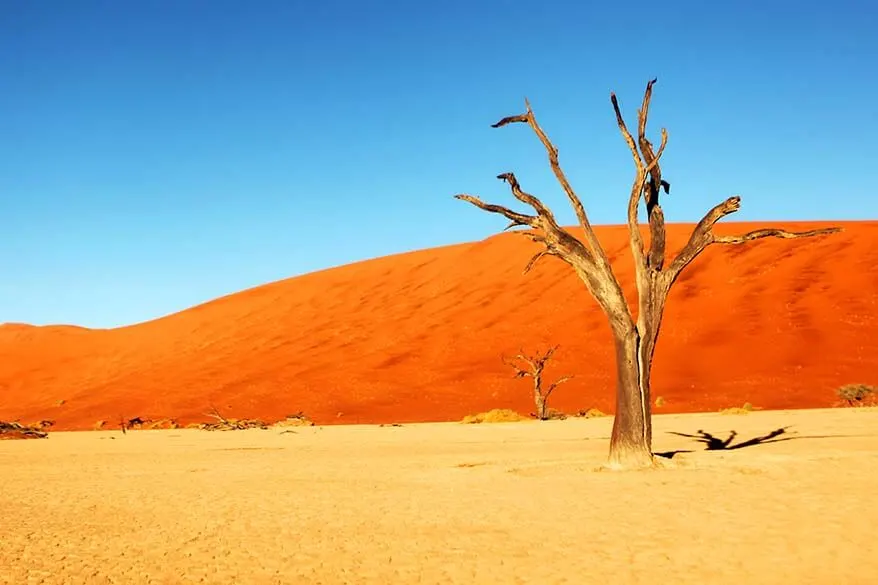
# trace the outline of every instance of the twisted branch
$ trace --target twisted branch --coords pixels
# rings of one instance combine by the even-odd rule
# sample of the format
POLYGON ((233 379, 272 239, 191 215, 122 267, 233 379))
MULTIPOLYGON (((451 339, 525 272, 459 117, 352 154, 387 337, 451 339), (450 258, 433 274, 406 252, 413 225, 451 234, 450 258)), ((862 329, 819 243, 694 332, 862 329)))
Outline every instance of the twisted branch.
POLYGON ((714 236, 714 243, 723 244, 740 244, 759 239, 773 237, 784 239, 791 239, 826 235, 843 231, 838 227, 830 227, 798 232, 790 232, 785 230, 770 228, 755 230, 742 235, 724 236, 714 236))

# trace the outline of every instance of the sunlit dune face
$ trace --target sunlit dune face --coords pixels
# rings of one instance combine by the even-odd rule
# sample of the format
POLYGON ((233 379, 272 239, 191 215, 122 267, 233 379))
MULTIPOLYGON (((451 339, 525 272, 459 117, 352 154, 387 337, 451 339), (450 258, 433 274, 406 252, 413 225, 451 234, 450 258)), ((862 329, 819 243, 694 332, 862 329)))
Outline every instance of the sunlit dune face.
MULTIPOLYGON (((612 347, 607 321, 576 276, 560 260, 544 259, 526 276, 521 272, 537 245, 508 233, 478 242, 387 257, 265 285, 154 321, 114 330, 94 331, 72 327, 33 328, 19 325, 0 326, 0 420, 54 420, 56 429, 92 429, 101 420, 108 429, 123 419, 173 420, 179 425, 208 420, 213 406, 226 417, 276 420, 301 411, 318 424, 455 420, 499 407, 526 413, 534 411, 528 382, 515 378, 500 356, 559 345, 546 378, 575 375, 552 395, 552 407, 567 412, 593 408, 612 413, 614 378, 612 347)), ((878 222, 844 223, 842 234, 806 241, 762 241, 757 244, 711 248, 685 271, 671 292, 653 368, 652 393, 662 398, 662 412, 714 411, 747 403, 765 409, 831 406, 837 399, 833 389, 850 382, 874 382, 878 309, 878 222)), ((635 293, 625 227, 597 227, 597 232, 631 301, 635 293)), ((668 250, 681 248, 692 226, 669 225, 668 250)), ((717 233, 738 233, 760 225, 718 224, 717 233)), ((806 230, 827 223, 777 224, 806 230)))

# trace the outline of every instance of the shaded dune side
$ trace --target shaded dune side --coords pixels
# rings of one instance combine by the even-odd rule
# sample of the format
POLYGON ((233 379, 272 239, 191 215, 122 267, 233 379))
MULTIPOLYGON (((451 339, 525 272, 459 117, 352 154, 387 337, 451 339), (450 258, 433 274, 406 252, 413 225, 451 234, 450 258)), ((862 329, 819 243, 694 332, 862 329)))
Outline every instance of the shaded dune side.
MULTIPOLYGON (((578 279, 561 260, 545 259, 526 277, 521 270, 538 246, 512 233, 477 242, 386 257, 284 280, 234 294, 157 320, 115 330, 0 325, 0 420, 53 419, 63 429, 91 428, 97 420, 118 421, 120 416, 203 420, 212 403, 228 416, 276 419, 301 410, 320 423, 449 421, 498 406, 532 411, 528 381, 513 380, 500 355, 557 343, 561 346, 547 376, 576 375, 556 392, 553 406, 565 410, 594 407, 612 412, 614 371, 611 339, 605 318, 578 279)), ((686 270, 671 293, 654 366, 653 395, 666 399, 662 412, 713 410, 749 402, 764 408, 826 407, 834 402, 833 388, 852 381, 878 382, 878 343, 874 334, 878 313, 878 222, 843 222, 845 231, 832 237, 794 241, 767 240, 740 246, 713 246, 686 270)), ((634 300, 633 269, 624 226, 596 228, 630 299, 634 300)), ((669 250, 681 248, 692 228, 687 225, 670 225, 669 250)), ((718 233, 737 233, 756 227, 737 222, 716 227, 718 233)), ((821 222, 775 224, 801 230, 826 226, 821 222)))

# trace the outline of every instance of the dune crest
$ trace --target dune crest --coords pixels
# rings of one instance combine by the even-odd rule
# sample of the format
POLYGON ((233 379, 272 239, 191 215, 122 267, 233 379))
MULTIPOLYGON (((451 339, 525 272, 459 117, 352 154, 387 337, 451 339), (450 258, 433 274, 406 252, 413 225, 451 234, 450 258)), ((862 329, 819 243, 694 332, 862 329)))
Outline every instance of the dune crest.
MULTIPOLYGON (((373 423, 453 420, 494 408, 512 408, 527 414, 533 407, 527 383, 515 379, 500 357, 524 349, 561 344, 547 376, 576 375, 553 395, 552 407, 569 411, 595 407, 611 413, 613 402, 613 364, 611 339, 605 319, 581 283, 563 262, 547 258, 525 277, 521 271, 537 246, 510 233, 475 242, 385 257, 276 282, 227 296, 160 319, 118 329, 92 330, 71 326, 34 327, 21 324, 0 324, 0 420, 55 420, 58 429, 91 429, 98 420, 117 421, 119 417, 176 418, 181 424, 204 419, 213 404, 228 417, 276 420, 301 410, 317 423, 373 423)), ((760 408, 826 407, 834 403, 834 388, 849 382, 876 383, 878 300, 878 222, 833 222, 845 229, 840 235, 804 241, 765 241, 737 246, 714 246, 685 271, 670 296, 654 365, 653 394, 664 399, 658 413, 716 410, 749 402, 760 408)), ((634 297, 633 271, 624 226, 595 228, 631 301, 634 297)), ((691 225, 668 225, 669 250, 679 249, 689 235, 691 225)), ((773 222, 758 227, 818 228, 828 222, 773 222)), ((719 234, 743 232, 755 226, 731 222, 716 226, 719 234)))

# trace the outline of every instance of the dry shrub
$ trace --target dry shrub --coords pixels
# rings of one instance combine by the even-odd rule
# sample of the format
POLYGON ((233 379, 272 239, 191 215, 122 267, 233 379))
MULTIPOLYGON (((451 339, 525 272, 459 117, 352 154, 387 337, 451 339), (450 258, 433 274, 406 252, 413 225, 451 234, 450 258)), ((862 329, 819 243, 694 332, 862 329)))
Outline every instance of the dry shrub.
MULTIPOLYGON (((551 408, 547 408, 545 415, 546 418, 541 420, 564 420, 567 418, 567 414, 555 409, 551 408)), ((535 418, 540 418, 535 414, 530 415, 535 418)))
POLYGON ((50 424, 43 426, 43 423, 51 423, 51 421, 41 421, 41 423, 30 425, 23 425, 16 422, 8 422, 0 421, 0 440, 23 439, 27 439, 48 438, 48 433, 42 429, 52 425, 50 424))
POLYGON ((583 409, 578 411, 576 415, 579 418, 594 418, 610 416, 596 408, 591 408, 589 409, 583 409))
POLYGON ((219 430, 221 431, 255 429, 253 428, 264 429, 268 429, 269 425, 263 421, 256 419, 225 419, 212 423, 201 423, 198 428, 211 431, 219 430))
POLYGON ((870 406, 875 406, 878 402, 875 398, 878 398, 878 390, 873 386, 865 384, 848 384, 837 389, 836 393, 841 400, 843 405, 855 407, 870 406))
POLYGON ((145 428, 152 430, 163 430, 176 429, 181 428, 175 419, 170 419, 166 418, 155 421, 150 421, 146 424, 145 428))
POLYGON ((243 419, 225 418, 218 410, 215 406, 211 406, 211 413, 207 414, 216 420, 216 422, 199 424, 199 429, 213 431, 218 430, 223 431, 252 429, 256 428, 265 430, 269 428, 268 424, 261 420, 255 419, 243 419))
POLYGON ((750 413, 758 409, 754 407, 751 403, 747 402, 741 407, 733 407, 721 410, 720 413, 726 415, 745 415, 750 413))
POLYGON ((94 430, 100 430, 104 428, 108 421, 104 420, 99 420, 93 426, 94 430))
POLYGON ((309 419, 303 412, 299 412, 299 413, 288 415, 283 419, 277 422, 272 426, 281 427, 291 427, 314 426, 314 422, 309 419))
POLYGON ((511 409, 494 409, 487 412, 472 415, 468 415, 463 418, 461 422, 465 424, 496 423, 511 422, 518 422, 527 419, 511 409))
POLYGON ((655 401, 655 405, 658 409, 662 407, 666 404, 666 400, 661 396, 658 396, 655 401))

